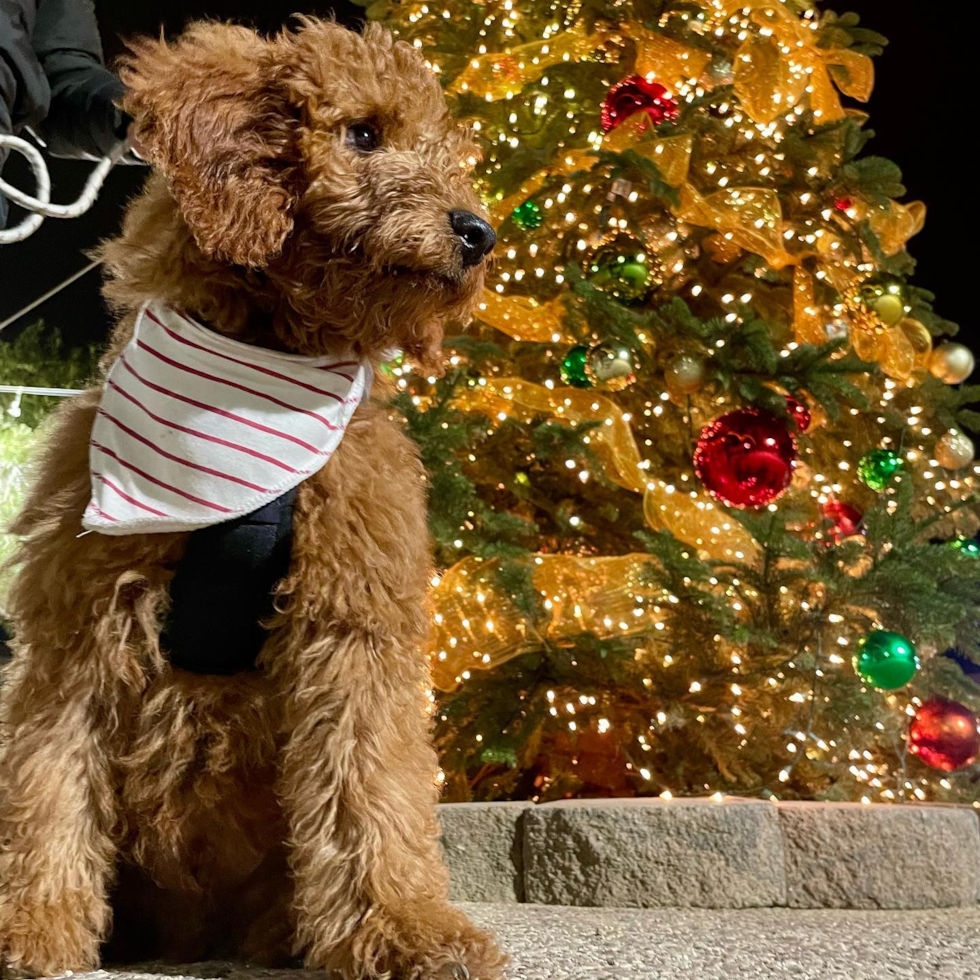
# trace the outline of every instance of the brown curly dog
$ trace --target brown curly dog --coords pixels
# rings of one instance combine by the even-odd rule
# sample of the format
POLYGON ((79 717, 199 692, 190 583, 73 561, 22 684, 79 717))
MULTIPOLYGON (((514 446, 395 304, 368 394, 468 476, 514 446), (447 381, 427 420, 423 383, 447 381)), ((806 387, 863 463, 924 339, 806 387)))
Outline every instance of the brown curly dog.
MULTIPOLYGON (((171 581, 190 533, 81 534, 80 520, 90 496, 89 439, 101 396, 96 388, 64 405, 39 461, 35 485, 13 529, 23 539, 10 601, 18 645, 3 685, 0 763, 0 956, 12 972, 39 975, 94 968, 107 940, 112 958, 198 959, 231 956, 271 965, 292 959, 351 978, 501 977, 503 959, 493 940, 449 904, 435 816, 437 761, 429 740, 423 638, 429 564, 423 472, 413 445, 378 404, 360 404, 335 455, 297 490, 289 572, 280 583, 257 669, 221 677, 176 669, 160 641, 171 581)), ((106 366, 131 339, 140 305, 155 296, 226 336, 272 350, 310 356, 352 350, 369 359, 396 345, 437 371, 444 322, 466 317, 482 287, 493 232, 477 242, 455 228, 452 212, 481 210, 469 178, 475 150, 449 117, 440 88, 416 51, 375 25, 358 35, 329 22, 304 20, 300 29, 267 39, 239 26, 195 24, 175 42, 140 40, 122 69, 140 144, 157 171, 128 210, 121 236, 105 245, 108 299, 121 312, 106 366)))

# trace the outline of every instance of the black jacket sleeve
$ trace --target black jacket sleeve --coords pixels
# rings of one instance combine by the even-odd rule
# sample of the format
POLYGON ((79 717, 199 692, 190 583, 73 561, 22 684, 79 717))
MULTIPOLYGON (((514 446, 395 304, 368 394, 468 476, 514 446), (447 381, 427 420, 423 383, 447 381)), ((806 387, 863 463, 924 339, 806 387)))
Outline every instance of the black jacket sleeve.
POLYGON ((0 0, 0 116, 6 131, 11 132, 25 125, 36 125, 48 111, 49 87, 33 48, 32 38, 34 33, 36 14, 36 0, 0 0))
POLYGON ((93 0, 39 0, 33 34, 33 49, 50 86, 50 107, 45 118, 35 128, 54 155, 99 158, 105 155, 125 137, 128 119, 115 104, 123 94, 124 88, 118 77, 104 67, 93 0))
MULTIPOLYGON (((33 50, 32 42, 35 14, 35 0, 0 0, 0 132, 13 134, 23 126, 37 124, 47 111, 49 95, 48 85, 33 50)), ((6 200, 0 194, 0 227, 4 227, 6 216, 6 200)), ((7 154, 0 149, 0 170, 7 154)))

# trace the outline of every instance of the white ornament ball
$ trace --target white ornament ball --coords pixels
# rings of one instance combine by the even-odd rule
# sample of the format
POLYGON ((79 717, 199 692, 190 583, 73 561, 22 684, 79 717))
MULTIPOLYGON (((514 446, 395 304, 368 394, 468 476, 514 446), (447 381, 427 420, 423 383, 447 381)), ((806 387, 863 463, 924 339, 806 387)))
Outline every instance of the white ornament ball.
POLYGON ((938 463, 946 469, 955 470, 966 466, 974 460, 975 448, 971 439, 966 435, 955 430, 950 430, 937 440, 934 449, 934 456, 938 463))
POLYGON ((668 389, 674 394, 690 394, 699 390, 703 383, 705 374, 705 364, 702 358, 688 354, 677 354, 668 361, 665 368, 665 376, 668 389))
POLYGON ((850 319, 846 314, 842 314, 829 319, 824 325, 825 334, 828 340, 836 340, 848 337, 852 324, 850 319))
POLYGON ((973 353, 965 346, 954 342, 946 342, 935 348, 930 359, 929 370, 934 377, 947 384, 957 384, 966 380, 973 372, 975 364, 973 353))

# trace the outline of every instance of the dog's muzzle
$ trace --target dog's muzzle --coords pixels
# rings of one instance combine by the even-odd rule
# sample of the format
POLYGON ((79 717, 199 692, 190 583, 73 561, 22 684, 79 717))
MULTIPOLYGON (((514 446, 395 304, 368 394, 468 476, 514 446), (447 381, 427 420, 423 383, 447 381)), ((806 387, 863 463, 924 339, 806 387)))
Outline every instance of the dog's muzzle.
POLYGON ((467 267, 477 265, 493 248, 497 239, 494 230, 487 222, 472 212, 461 210, 452 210, 449 214, 452 230, 459 237, 462 247, 462 255, 463 265, 467 267))

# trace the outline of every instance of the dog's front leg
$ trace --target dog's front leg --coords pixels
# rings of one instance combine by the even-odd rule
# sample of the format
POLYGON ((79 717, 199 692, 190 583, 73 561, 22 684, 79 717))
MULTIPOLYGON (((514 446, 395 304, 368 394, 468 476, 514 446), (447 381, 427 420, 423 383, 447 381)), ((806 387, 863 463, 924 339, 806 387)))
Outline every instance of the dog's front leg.
POLYGON ((425 677, 414 636, 334 623, 326 636, 298 655, 284 658, 296 671, 287 696, 286 720, 290 729, 282 760, 282 794, 290 829, 291 862, 296 886, 297 943, 310 967, 338 970, 350 980, 394 975, 399 980, 463 980, 468 977, 492 980, 501 976, 503 959, 494 942, 448 902, 448 877, 438 849, 435 814, 437 761, 429 740, 424 694, 425 677))
POLYGON ((110 835, 115 819, 115 803, 102 739, 98 727, 94 680, 81 659, 61 669, 57 678, 52 678, 50 666, 39 664, 30 648, 22 648, 5 673, 2 694, 3 745, 0 749, 0 968, 22 975, 48 976, 97 966, 99 945, 108 930, 110 916, 106 893, 116 854, 110 835))

